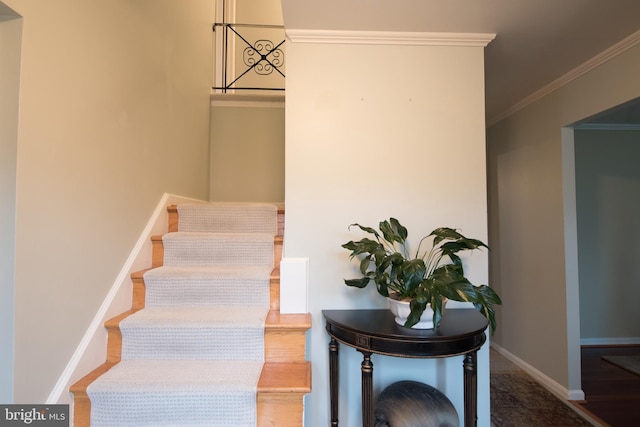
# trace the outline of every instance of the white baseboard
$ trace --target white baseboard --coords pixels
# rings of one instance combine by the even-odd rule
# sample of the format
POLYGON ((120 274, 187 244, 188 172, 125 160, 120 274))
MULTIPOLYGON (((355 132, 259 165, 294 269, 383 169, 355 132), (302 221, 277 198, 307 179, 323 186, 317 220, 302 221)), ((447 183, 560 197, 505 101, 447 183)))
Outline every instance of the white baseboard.
POLYGON ((618 337, 614 338, 582 338, 579 343, 583 346, 604 346, 609 345, 613 346, 622 345, 640 345, 640 337, 618 337))
POLYGON ((535 368, 497 344, 491 342, 491 348, 496 351, 516 365, 532 377, 552 393, 562 400, 585 400, 585 393, 581 390, 570 390, 560 384, 545 374, 535 368))
POLYGON ((132 286, 130 277, 131 273, 151 267, 152 247, 150 236, 165 234, 168 230, 168 222, 167 205, 189 202, 204 202, 202 201, 164 193, 129 256, 67 365, 47 399, 46 404, 72 404, 72 398, 69 387, 89 372, 104 363, 107 349, 107 333, 104 327, 104 321, 131 308, 131 297, 132 286))

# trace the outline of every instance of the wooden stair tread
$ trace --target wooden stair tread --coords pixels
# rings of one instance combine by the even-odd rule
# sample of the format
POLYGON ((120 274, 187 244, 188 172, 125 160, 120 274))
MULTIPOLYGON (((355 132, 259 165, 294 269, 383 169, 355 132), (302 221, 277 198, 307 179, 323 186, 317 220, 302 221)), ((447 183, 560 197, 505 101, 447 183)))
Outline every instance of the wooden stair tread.
POLYGON ((311 362, 296 362, 294 363, 265 363, 258 383, 258 393, 309 393, 311 390, 311 362))
POLYGON ((311 328, 311 317, 310 313, 298 314, 283 314, 278 311, 280 310, 270 310, 265 321, 265 329, 296 329, 307 330, 311 328))

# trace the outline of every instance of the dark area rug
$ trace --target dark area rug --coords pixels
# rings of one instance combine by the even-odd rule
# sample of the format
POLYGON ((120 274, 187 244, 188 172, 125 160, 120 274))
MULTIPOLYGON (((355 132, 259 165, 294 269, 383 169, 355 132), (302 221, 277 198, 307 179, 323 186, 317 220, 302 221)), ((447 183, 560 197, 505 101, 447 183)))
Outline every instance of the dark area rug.
POLYGON ((592 425, 556 396, 523 372, 491 373, 490 383, 491 399, 491 421, 497 427, 534 427, 567 426, 576 427, 592 425))

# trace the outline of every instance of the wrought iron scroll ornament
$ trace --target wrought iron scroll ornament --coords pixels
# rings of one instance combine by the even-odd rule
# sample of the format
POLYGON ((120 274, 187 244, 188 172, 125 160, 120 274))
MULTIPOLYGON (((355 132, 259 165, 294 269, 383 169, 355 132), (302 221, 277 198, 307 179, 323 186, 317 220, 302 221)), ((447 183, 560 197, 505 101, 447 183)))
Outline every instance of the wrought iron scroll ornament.
POLYGON ((285 38, 277 44, 269 39, 259 39, 252 43, 248 41, 245 37, 238 32, 237 28, 247 27, 256 28, 283 29, 283 26, 240 24, 216 23, 213 27, 215 32, 217 27, 224 27, 223 63, 226 65, 222 69, 223 75, 223 83, 221 87, 214 87, 214 89, 221 89, 224 91, 231 89, 270 90, 284 90, 284 88, 258 87, 236 87, 235 85, 240 79, 251 71, 260 76, 266 76, 271 75, 274 71, 284 78, 285 76, 281 69, 284 65, 285 56, 284 52, 281 48, 285 42, 285 38), (229 31, 246 45, 243 51, 243 63, 247 68, 232 81, 227 84, 227 75, 226 64, 230 60, 228 46, 228 33, 229 31))
POLYGON ((269 40, 257 40, 253 46, 245 47, 243 55, 244 64, 250 67, 258 74, 263 75, 270 75, 274 70, 284 76, 280 69, 284 63, 284 52, 279 47, 284 41, 277 46, 274 47, 274 43, 269 40))

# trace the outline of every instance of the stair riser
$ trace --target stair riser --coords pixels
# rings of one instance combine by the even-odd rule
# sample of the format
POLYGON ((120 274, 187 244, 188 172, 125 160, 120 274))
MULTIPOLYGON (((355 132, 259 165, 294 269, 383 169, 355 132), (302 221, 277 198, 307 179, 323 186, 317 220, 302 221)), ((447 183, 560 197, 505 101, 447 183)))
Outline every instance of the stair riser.
MULTIPOLYGON (((288 330, 284 331, 280 330, 266 329, 264 333, 264 339, 265 363, 305 362, 306 340, 306 330, 288 330)), ((122 334, 116 322, 107 322, 106 326, 108 333, 107 360, 115 363, 120 361, 122 357, 122 334)))
MULTIPOLYGON (((164 264, 164 260, 165 250, 162 239, 162 236, 152 236, 151 240, 152 242, 152 267, 155 268, 162 266, 164 264)), ((283 241, 281 237, 276 237, 274 240, 274 257, 273 264, 276 268, 279 266, 282 255, 282 251, 283 241)))
MULTIPOLYGON (((257 399, 258 427, 265 427, 302 426, 303 422, 303 398, 306 393, 282 393, 258 392, 257 399)), ((86 393, 74 393, 74 421, 73 425, 76 427, 90 427, 91 402, 86 393)))
MULTIPOLYGON (((146 296, 146 288, 143 276, 144 271, 131 274, 133 290, 132 301, 132 307, 140 309, 145 306, 146 296)), ((279 269, 274 269, 274 270, 270 279, 269 289, 270 297, 270 310, 279 310, 280 304, 279 269)))
MULTIPOLYGON (((167 207, 168 219, 168 232, 177 232, 178 228, 179 220, 177 206, 173 205, 167 207)), ((278 209, 278 213, 277 217, 278 223, 278 236, 284 236, 284 219, 285 215, 283 209, 278 209)))
POLYGON ((265 281, 241 282, 236 281, 216 282, 203 282, 196 283, 182 283, 179 288, 165 286, 165 283, 147 286, 146 307, 177 307, 181 306, 218 308, 231 307, 247 307, 262 308, 270 299, 269 288, 265 281))
POLYGON ((98 425, 115 427, 128 426, 214 426, 218 427, 227 426, 252 426, 257 415, 256 398, 255 393, 249 391, 239 392, 225 392, 224 397, 220 397, 222 391, 207 393, 195 392, 161 393, 157 395, 153 393, 142 398, 138 392, 129 393, 125 391, 120 391, 116 393, 122 397, 115 401, 111 396, 111 392, 101 393, 91 392, 92 405, 91 410, 92 422, 98 425), (255 408, 255 413, 244 411, 235 411, 236 407, 251 407, 255 408), (105 400, 110 403, 97 403, 105 400), (190 398, 185 398, 186 393, 190 398))
POLYGON ((163 237, 164 256, 163 265, 172 266, 267 266, 274 267, 274 244, 270 235, 223 235, 196 233, 181 233, 169 233, 163 237))
POLYGON ((306 358, 306 330, 297 330, 277 331, 267 330, 264 337, 265 355, 265 361, 273 363, 304 362, 306 358))
POLYGON ((74 413, 73 426, 76 427, 90 427, 90 417, 91 403, 89 398, 86 394, 74 393, 74 405, 73 409, 74 413))
POLYGON ((190 329, 185 329, 186 333, 180 328, 176 328, 167 333, 166 328, 147 328, 121 332, 122 338, 122 359, 195 360, 259 360, 264 354, 263 342, 264 334, 260 328, 247 332, 246 336, 242 341, 235 330, 223 330, 213 327, 214 328, 190 329))
POLYGON ((303 401, 304 393, 262 393, 258 392, 257 399, 258 427, 295 427, 303 425, 303 401))
POLYGON ((279 269, 277 278, 272 276, 270 283, 270 310, 280 310, 280 286, 279 269))

